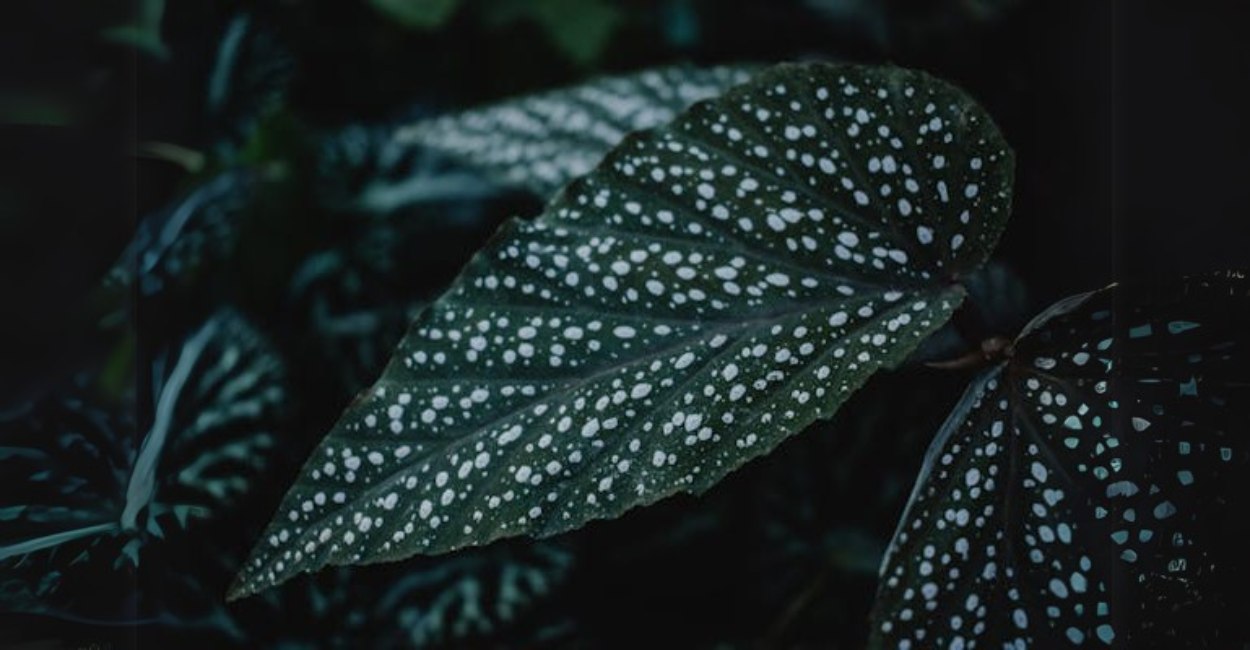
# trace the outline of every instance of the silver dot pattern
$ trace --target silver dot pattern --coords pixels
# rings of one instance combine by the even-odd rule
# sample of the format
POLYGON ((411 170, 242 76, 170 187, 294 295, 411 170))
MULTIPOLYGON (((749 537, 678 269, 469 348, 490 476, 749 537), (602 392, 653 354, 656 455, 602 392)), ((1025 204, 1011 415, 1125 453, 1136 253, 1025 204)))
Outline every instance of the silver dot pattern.
POLYGON ((957 89, 925 75, 897 69, 807 65, 779 67, 709 103, 697 105, 668 127, 628 137, 594 173, 569 185, 536 220, 508 223, 446 293, 418 317, 380 381, 355 402, 308 462, 243 571, 234 593, 245 594, 327 564, 364 562, 441 552, 517 534, 553 535, 681 491, 697 492, 837 407, 877 369, 894 365, 947 319, 964 295, 954 278, 984 262, 1008 214, 1011 156, 989 119, 957 89))
POLYGON ((1063 301, 1035 320, 1018 340, 1012 360, 984 374, 969 390, 931 446, 911 500, 884 561, 872 632, 874 648, 1001 648, 1132 647, 1161 642, 1167 647, 1213 647, 1219 644, 1219 616, 1226 615, 1217 572, 1236 566, 1234 558, 1217 553, 1229 495, 1245 493, 1250 450, 1244 435, 1250 428, 1250 368, 1245 358, 1250 320, 1250 288, 1240 274, 1223 274, 1180 281, 1160 289, 1112 288, 1063 301))
POLYGON ((549 91, 476 109, 425 120, 397 130, 394 140, 401 145, 419 144, 453 156, 503 184, 529 190, 542 197, 549 197, 570 181, 591 171, 609 150, 631 132, 662 126, 695 102, 715 97, 736 85, 748 81, 759 68, 748 65, 709 67, 676 66, 596 79, 577 86, 549 91))

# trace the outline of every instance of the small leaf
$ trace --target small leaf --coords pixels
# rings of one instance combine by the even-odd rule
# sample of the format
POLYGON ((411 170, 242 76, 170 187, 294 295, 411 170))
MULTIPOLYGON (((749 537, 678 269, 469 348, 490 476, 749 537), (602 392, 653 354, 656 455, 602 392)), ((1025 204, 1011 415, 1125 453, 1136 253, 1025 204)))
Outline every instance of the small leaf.
POLYGON ((283 366, 265 339, 238 312, 222 310, 181 343, 176 353, 159 357, 155 366, 165 371, 154 400, 154 411, 128 483, 121 525, 126 528, 137 514, 158 499, 171 507, 200 506, 216 513, 248 494, 252 482, 266 470, 276 445, 276 429, 286 401, 283 366))
POLYGON ((461 0, 370 0, 371 4, 380 12, 401 25, 411 28, 428 30, 443 26, 453 15, 461 0))
POLYGON ((551 91, 461 113, 421 121, 397 132, 395 140, 407 144, 418 144, 446 152, 483 171, 502 184, 529 189, 545 199, 573 179, 588 172, 629 132, 660 126, 697 101, 712 98, 749 79, 757 69, 751 66, 728 66, 703 69, 681 66, 597 79, 583 85, 551 91))
POLYGON ((237 146, 249 140, 259 120, 276 110, 283 102, 294 73, 294 60, 290 53, 273 33, 258 25, 255 17, 243 12, 229 21, 221 37, 208 80, 206 98, 206 110, 215 136, 225 139, 229 146, 237 146))
POLYGON ((236 598, 328 564, 373 562, 447 551, 517 534, 554 535, 682 491, 699 492, 818 418, 828 416, 876 370, 896 364, 954 311, 964 292, 951 280, 984 262, 1008 215, 1012 157, 989 118, 958 90, 923 74, 898 69, 812 65, 780 67, 710 103, 699 104, 668 127, 629 138, 593 173, 564 189, 537 220, 508 223, 449 290, 417 319, 378 383, 355 401, 309 460, 231 592, 236 598))
POLYGON ((531 17, 544 29, 554 45, 570 60, 581 65, 587 65, 596 61, 606 48, 623 19, 620 9, 607 0, 526 0, 523 4, 531 17))
POLYGON ((396 137, 394 127, 371 125, 350 125, 324 138, 319 145, 316 188, 320 201, 328 207, 375 215, 389 215, 397 211, 424 204, 438 204, 440 220, 451 222, 472 221, 478 216, 475 210, 465 210, 462 203, 474 208, 474 202, 498 193, 498 186, 474 171, 464 169, 449 158, 432 149, 412 146, 396 137))
POLYGON ((460 642, 497 634, 514 626, 520 616, 527 613, 566 581, 573 559, 568 551, 554 544, 540 542, 515 549, 500 547, 478 550, 453 558, 440 558, 435 564, 422 570, 413 567, 408 574, 390 584, 379 599, 375 617, 397 623, 397 633, 391 644, 404 647, 429 647, 453 641, 460 642))
POLYGON ((6 576, 2 592, 15 595, 13 600, 0 600, 0 608, 11 611, 35 611, 95 618, 128 620, 161 606, 147 593, 136 593, 135 568, 147 568, 148 554, 176 542, 170 532, 187 530, 197 517, 218 516, 235 505, 270 462, 274 446, 273 427, 284 397, 281 367, 265 341, 236 313, 224 310, 152 365, 154 412, 144 419, 148 432, 137 437, 133 421, 110 415, 71 399, 46 400, 16 419, 0 423, 0 514, 0 571, 6 576), (33 585, 55 574, 56 579, 35 589, 17 588, 18 583, 33 585))
POLYGON ((144 219, 139 225, 134 237, 110 272, 107 281, 111 286, 127 288, 137 285, 140 295, 150 296, 166 290, 170 285, 185 282, 206 263, 225 259, 234 249, 241 215, 246 208, 259 179, 248 173, 228 171, 198 187, 173 205, 144 219))
POLYGON ((128 45, 145 52, 159 59, 169 59, 170 52, 162 37, 162 24, 165 8, 165 0, 139 0, 133 5, 137 13, 132 22, 108 28, 101 32, 101 37, 105 40, 128 45))
POLYGON ((1229 529, 1242 515, 1230 506, 1231 497, 1247 494, 1250 418, 1250 286, 1240 274, 1222 274, 1183 280, 1161 288, 1115 287, 1065 300, 1038 317, 1017 340, 1011 360, 983 374, 968 391, 930 446, 912 497, 881 568, 881 583, 873 621, 873 648, 973 648, 1142 647, 1159 641, 1165 647, 1238 647, 1246 643, 1231 624, 1243 584, 1221 576, 1245 574, 1244 540, 1229 529))

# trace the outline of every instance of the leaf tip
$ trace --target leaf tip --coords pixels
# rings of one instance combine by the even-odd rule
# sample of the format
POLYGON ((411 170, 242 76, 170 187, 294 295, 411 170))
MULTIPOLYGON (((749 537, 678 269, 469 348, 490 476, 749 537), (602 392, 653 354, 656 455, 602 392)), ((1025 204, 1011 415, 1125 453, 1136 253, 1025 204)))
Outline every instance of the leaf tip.
POLYGON ((259 591, 254 584, 254 582, 246 578, 245 571, 238 573, 226 591, 225 596, 225 602, 230 603, 246 599, 258 593, 259 591))
POLYGON ((271 568, 267 568, 268 564, 258 552, 254 551, 248 557, 245 564, 239 569, 225 594, 225 602, 230 603, 246 599, 256 595, 270 588, 276 587, 291 578, 294 573, 276 571, 271 568))

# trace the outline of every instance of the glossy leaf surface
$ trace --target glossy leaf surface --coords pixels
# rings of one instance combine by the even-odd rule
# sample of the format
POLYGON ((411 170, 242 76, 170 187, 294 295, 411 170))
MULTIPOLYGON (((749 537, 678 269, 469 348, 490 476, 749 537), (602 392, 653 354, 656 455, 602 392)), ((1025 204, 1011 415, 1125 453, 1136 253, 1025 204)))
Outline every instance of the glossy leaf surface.
POLYGON ((899 69, 812 65, 782 66, 712 102, 701 104, 667 127, 628 139, 592 174, 568 186, 535 221, 508 223, 446 293, 419 316, 377 385, 356 400, 307 463, 232 592, 241 596, 326 564, 372 562, 451 550, 517 534, 553 535, 681 491, 698 492, 818 418, 827 417, 876 370, 896 364, 949 317, 964 293, 952 280, 983 263, 1009 211, 1012 157, 989 118, 958 90, 926 75, 899 69))

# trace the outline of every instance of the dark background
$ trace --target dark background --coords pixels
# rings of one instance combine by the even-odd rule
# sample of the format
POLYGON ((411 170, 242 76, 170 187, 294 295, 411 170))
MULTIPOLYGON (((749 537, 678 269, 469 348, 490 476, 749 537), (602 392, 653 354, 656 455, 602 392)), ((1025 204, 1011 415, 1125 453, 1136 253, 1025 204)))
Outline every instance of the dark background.
MULTIPOLYGON (((169 162, 134 155, 139 143, 166 142, 210 155, 221 130, 203 109, 207 73, 222 32, 231 17, 246 9, 290 47, 296 66, 283 109, 305 129, 322 131, 463 107, 576 81, 597 73, 625 71, 683 60, 701 64, 829 58, 917 67, 958 83, 987 108, 1017 152, 1015 211, 997 254, 1023 279, 1032 313, 1061 297, 1127 278, 1154 278, 1248 265, 1247 238, 1240 224, 1249 198, 1250 22, 1234 3, 1078 0, 822 2, 721 0, 619 2, 623 19, 595 57, 577 59, 553 44, 550 34, 528 22, 493 24, 491 3, 467 1, 445 26, 433 31, 407 29, 362 2, 292 0, 254 3, 181 0, 168 4, 160 32, 169 53, 163 58, 100 37, 101 30, 127 20, 136 7, 122 3, 45 0, 5 4, 0 14, 0 412, 54 389, 106 359, 116 341, 95 327, 95 291, 140 221, 204 178, 169 162)), ((623 571, 591 550, 573 584, 583 587, 580 620, 612 639, 646 641, 659 628, 676 626, 683 645, 707 644, 718 621, 727 635, 760 640, 779 615, 752 613, 753 601, 725 595, 767 589, 722 567, 754 549, 705 543, 658 555, 652 571, 623 571), (665 579, 689 583, 666 598, 665 579)), ((341 234, 321 219, 275 221, 255 239, 273 255, 244 257, 225 292, 281 340, 289 323, 269 284, 288 275, 295 261, 341 234)), ((538 202, 509 195, 484 207, 483 218, 438 235, 439 247, 405 268, 414 297, 434 296, 504 217, 537 212, 538 202)), ((634 513, 624 522, 592 525, 590 540, 644 536, 687 516, 683 501, 666 513, 634 513)), ((846 579, 846 627, 862 621, 871 597, 871 575, 846 579)), ((314 381, 301 422, 324 430, 340 407, 331 390, 319 395, 314 381)), ((886 536, 901 504, 896 494, 875 512, 865 505, 847 516, 886 536)), ((813 632, 782 632, 780 645, 853 643, 863 631, 833 638, 818 624, 813 632)), ((904 478, 924 450, 924 436, 890 455, 904 478)), ((904 424, 922 429, 940 416, 958 390, 936 389, 934 413, 904 424)), ((60 624, 17 616, 6 623, 48 634, 60 624)), ((724 492, 745 491, 769 470, 753 467, 724 492)), ((103 637, 124 646, 139 634, 114 629, 103 637)), ((298 214, 302 199, 296 196, 281 214, 298 214)))

